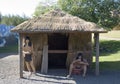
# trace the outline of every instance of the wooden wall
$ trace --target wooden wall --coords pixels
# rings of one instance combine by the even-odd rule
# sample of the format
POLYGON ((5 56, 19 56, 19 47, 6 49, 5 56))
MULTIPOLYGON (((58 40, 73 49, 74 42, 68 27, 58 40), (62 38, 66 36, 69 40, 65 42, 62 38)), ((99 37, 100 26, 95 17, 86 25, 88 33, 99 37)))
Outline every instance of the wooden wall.
POLYGON ((91 37, 91 33, 71 33, 69 34, 68 47, 68 52, 66 64, 68 68, 70 64, 77 55, 78 53, 82 52, 85 59, 86 58, 90 64, 92 61, 92 46, 91 37))
MULTIPOLYGON (((67 68, 68 68, 70 64, 77 55, 79 52, 83 52, 84 58, 86 58, 91 65, 92 59, 92 46, 91 37, 91 33, 69 33, 68 46, 68 50, 66 64, 67 68)), ((48 45, 49 47, 48 42, 48 35, 44 33, 35 33, 29 34, 31 33, 27 33, 22 35, 24 36, 22 37, 29 36, 31 39, 33 46, 33 52, 34 50, 33 57, 34 57, 33 61, 35 65, 36 70, 40 70, 41 68, 42 58, 43 54, 42 56, 43 48, 45 45, 48 45)), ((26 70, 26 67, 24 63, 24 67, 26 70)), ((24 42, 24 38, 23 37, 23 42, 24 42)))
MULTIPOLYGON (((42 54, 44 45, 47 45, 47 34, 39 33, 35 33, 31 34, 27 33, 29 34, 24 34, 24 37, 27 36, 29 36, 31 39, 33 46, 33 53, 34 51, 33 56, 34 57, 33 60, 36 70, 40 70, 41 68, 42 58, 42 54)), ((24 63, 24 65, 26 71, 26 66, 24 63)), ((24 38, 23 38, 23 39, 24 39, 24 38)))

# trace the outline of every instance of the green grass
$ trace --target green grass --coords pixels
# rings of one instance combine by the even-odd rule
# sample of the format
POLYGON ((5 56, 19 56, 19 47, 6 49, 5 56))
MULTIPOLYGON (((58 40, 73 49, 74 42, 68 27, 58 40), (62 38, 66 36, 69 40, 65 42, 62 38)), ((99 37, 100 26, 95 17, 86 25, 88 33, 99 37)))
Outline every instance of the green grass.
POLYGON ((105 41, 107 40, 100 40, 100 55, 108 55, 109 56, 111 54, 118 53, 116 52, 120 51, 120 41, 110 40, 105 41))
POLYGON ((17 53, 18 51, 18 45, 8 45, 10 46, 0 47, 0 53, 17 53))
MULTIPOLYGON (((113 70, 120 70, 120 66, 119 68, 120 64, 120 41, 111 40, 105 41, 101 40, 100 43, 100 59, 99 57, 100 63, 100 69, 104 69, 105 71, 105 69, 110 70, 108 69, 113 70)), ((101 37, 116 38, 120 39, 120 30, 116 30, 118 31, 110 31, 107 33, 100 34, 101 37)), ((93 58, 94 60, 93 61, 95 62, 95 57, 93 58)))
MULTIPOLYGON (((114 54, 108 55, 110 56, 100 56, 99 58, 100 66, 100 70, 115 70, 119 71, 120 69, 119 65, 120 67, 120 51, 114 54)), ((95 57, 93 57, 93 66, 95 66, 95 57)))
MULTIPOLYGON (((100 70, 115 70, 120 71, 120 41, 115 41, 109 40, 111 41, 100 41, 100 55, 99 59, 100 65, 100 70)), ((93 58, 93 66, 91 67, 95 68, 95 55, 93 58)))

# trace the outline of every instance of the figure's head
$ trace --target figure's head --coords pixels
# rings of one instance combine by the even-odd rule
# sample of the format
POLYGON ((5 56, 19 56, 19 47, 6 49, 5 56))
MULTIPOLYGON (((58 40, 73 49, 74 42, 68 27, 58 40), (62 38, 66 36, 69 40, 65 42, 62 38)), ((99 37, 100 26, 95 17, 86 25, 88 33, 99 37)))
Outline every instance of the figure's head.
POLYGON ((83 57, 83 54, 82 53, 78 53, 78 54, 76 58, 77 59, 81 59, 82 61, 83 57))
POLYGON ((26 36, 25 39, 25 44, 28 44, 30 47, 31 45, 30 37, 26 36))
POLYGON ((25 38, 25 42, 28 43, 30 42, 30 37, 26 36, 25 38))

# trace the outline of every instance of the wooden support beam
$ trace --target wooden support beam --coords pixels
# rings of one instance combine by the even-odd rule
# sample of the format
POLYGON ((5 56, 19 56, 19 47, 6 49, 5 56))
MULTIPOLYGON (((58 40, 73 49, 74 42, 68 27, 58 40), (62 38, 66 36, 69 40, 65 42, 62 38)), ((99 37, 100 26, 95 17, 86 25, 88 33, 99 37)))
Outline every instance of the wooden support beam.
POLYGON ((19 35, 19 51, 20 63, 20 68, 19 66, 20 70, 20 78, 23 78, 23 59, 22 48, 23 42, 22 44, 23 37, 20 33, 19 35))
POLYGON ((96 57, 96 69, 95 74, 98 75, 99 75, 99 33, 95 33, 94 35, 95 45, 96 57))
POLYGON ((43 48, 43 55, 42 60, 41 73, 42 73, 46 74, 48 71, 48 46, 46 44, 43 48))
POLYGON ((48 53, 67 53, 69 51, 65 50, 49 50, 48 53))

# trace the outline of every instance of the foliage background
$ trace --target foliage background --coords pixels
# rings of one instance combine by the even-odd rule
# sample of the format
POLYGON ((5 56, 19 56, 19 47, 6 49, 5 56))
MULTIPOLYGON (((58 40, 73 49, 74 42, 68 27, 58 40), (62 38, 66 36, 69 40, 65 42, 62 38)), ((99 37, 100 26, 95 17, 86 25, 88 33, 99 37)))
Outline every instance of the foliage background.
POLYGON ((118 0, 59 0, 58 2, 61 8, 62 9, 71 14, 79 17, 84 19, 88 21, 94 22, 99 25, 107 29, 111 29, 112 28, 120 22, 120 16, 119 18, 117 17, 112 17, 111 12, 114 10, 118 10, 116 11, 120 12, 120 1, 118 0))

